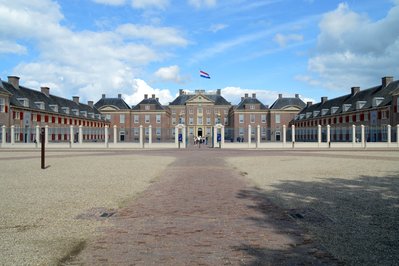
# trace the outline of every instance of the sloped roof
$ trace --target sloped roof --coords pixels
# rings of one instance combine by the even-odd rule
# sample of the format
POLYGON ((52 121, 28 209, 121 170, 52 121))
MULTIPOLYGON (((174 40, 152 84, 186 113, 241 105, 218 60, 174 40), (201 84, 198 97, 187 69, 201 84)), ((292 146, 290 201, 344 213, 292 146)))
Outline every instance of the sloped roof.
POLYGON ((236 110, 240 110, 245 109, 245 105, 249 105, 258 104, 260 105, 260 109, 263 110, 267 110, 268 108, 261 102, 256 98, 246 97, 242 99, 240 103, 236 106, 235 107, 236 110))
POLYGON ((146 98, 148 99, 144 99, 139 103, 133 107, 132 106, 132 110, 140 110, 140 106, 143 105, 153 105, 155 106, 155 110, 164 110, 164 108, 159 102, 156 98, 146 98))
MULTIPOLYGON (((225 99, 225 98, 220 95, 216 94, 203 94, 204 97, 206 97, 215 103, 215 105, 230 105, 232 104, 225 99)), ((181 94, 173 101, 168 104, 171 105, 185 105, 187 101, 188 101, 197 95, 195 94, 181 94)))
POLYGON ((85 111, 88 113, 100 114, 100 112, 95 108, 89 106, 89 105, 81 103, 78 104, 71 100, 52 95, 51 94, 48 96, 40 91, 35 90, 22 86, 17 89, 11 84, 7 82, 1 81, 2 85, 3 89, 4 89, 11 94, 10 101, 10 105, 23 108, 24 107, 18 99, 27 99, 29 104, 27 108, 35 110, 48 112, 51 113, 66 114, 62 109, 62 107, 68 107, 70 110, 75 109, 79 110, 79 116, 72 113, 66 115, 73 116, 82 117, 90 119, 90 117, 86 117, 80 114, 80 111, 85 111), (36 102, 44 102, 44 109, 37 108, 36 102), (54 111, 49 105, 58 105, 58 112, 54 111))
POLYGON ((109 98, 103 97, 97 102, 93 105, 98 109, 99 109, 103 108, 107 106, 113 107, 119 110, 131 109, 129 105, 121 98, 109 98))
POLYGON ((296 107, 299 109, 301 109, 305 107, 307 105, 298 97, 289 97, 291 98, 285 97, 280 97, 282 98, 278 98, 271 106, 270 109, 284 109, 291 106, 296 107))

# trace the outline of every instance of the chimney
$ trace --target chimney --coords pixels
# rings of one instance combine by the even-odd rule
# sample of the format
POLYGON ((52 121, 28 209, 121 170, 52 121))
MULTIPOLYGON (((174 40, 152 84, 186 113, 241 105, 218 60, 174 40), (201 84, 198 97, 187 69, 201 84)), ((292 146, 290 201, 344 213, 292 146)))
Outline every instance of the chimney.
POLYGON ((299 94, 295 94, 295 98, 299 98, 299 94))
POLYGON ((159 102, 159 98, 157 96, 156 101, 159 102))
POLYGON ((217 90, 216 94, 220 96, 221 94, 221 89, 217 89, 217 90))
POLYGON ((155 94, 152 94, 152 99, 155 99, 155 94))
POLYGON ((241 97, 241 101, 245 100, 244 99, 244 97, 241 97))
POLYGON ((49 93, 50 89, 49 87, 41 87, 41 92, 47 96, 48 97, 49 97, 49 93))
POLYGON ((179 96, 182 95, 183 95, 183 89, 179 89, 179 96))
POLYGON ((144 94, 144 99, 148 99, 148 94, 144 94))
POLYGON ((248 98, 248 93, 245 93, 245 98, 248 98))
POLYGON ((389 85, 389 82, 390 84, 393 80, 393 77, 391 76, 385 76, 387 77, 383 77, 382 80, 382 87, 384 88, 389 85))
POLYGON ((328 97, 324 97, 326 96, 322 97, 321 98, 321 103, 324 104, 328 99, 328 97))
POLYGON ((282 94, 278 94, 278 98, 281 99, 282 98, 282 94))
POLYGON ((312 106, 312 102, 310 100, 309 102, 307 102, 306 106, 308 109, 308 107, 312 106))
POLYGON ((359 91, 360 93, 360 87, 351 87, 351 96, 353 96, 357 94, 359 91))
POLYGON ((105 99, 106 98, 106 94, 102 94, 102 99, 105 99))
POLYGON ((94 106, 94 102, 92 101, 88 101, 88 107, 89 105, 92 109, 94 106))
POLYGON ((118 94, 118 99, 121 99, 122 97, 122 95, 120 94, 118 94))
POLYGON ((8 76, 8 83, 10 83, 15 89, 19 89, 19 80, 20 78, 16 76, 8 76))
POLYGON ((256 96, 256 93, 253 93, 252 95, 252 99, 253 97, 255 100, 256 96))
POLYGON ((73 96, 72 98, 74 103, 75 102, 77 104, 79 104, 79 96, 73 96))

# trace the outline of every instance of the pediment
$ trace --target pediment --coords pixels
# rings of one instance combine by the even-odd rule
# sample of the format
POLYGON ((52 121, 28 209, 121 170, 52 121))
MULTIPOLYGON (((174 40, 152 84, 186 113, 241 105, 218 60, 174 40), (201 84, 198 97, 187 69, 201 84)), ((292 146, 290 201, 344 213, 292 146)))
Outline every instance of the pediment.
POLYGON ((299 108, 296 106, 288 106, 284 108, 281 110, 286 110, 290 111, 290 110, 294 111, 298 111, 302 109, 300 108, 299 108))
POLYGON ((186 104, 201 104, 199 103, 203 104, 212 103, 213 105, 214 101, 213 101, 207 97, 201 94, 197 95, 196 95, 187 101, 186 104))
POLYGON ((119 110, 117 107, 113 106, 106 106, 99 108, 99 110, 104 111, 112 111, 119 110))

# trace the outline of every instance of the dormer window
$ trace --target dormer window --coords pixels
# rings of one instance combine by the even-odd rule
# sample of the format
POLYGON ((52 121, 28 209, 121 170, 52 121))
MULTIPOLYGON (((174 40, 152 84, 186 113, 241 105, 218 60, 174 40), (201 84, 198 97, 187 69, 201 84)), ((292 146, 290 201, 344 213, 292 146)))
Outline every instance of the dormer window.
POLYGON ((29 107, 29 100, 26 98, 18 98, 18 101, 25 107, 29 107))
POLYGON ((295 115, 294 120, 298 120, 299 118, 299 116, 297 115, 295 115))
POLYGON ((330 109, 322 109, 322 114, 321 115, 323 116, 327 114, 329 110, 330 109))
POLYGON ((315 111, 317 110, 313 111, 313 117, 319 116, 317 115, 321 112, 319 111, 315 111))
POLYGON ((372 100, 372 107, 376 107, 378 106, 383 102, 384 98, 382 97, 374 97, 372 100))
POLYGON ((366 101, 357 101, 356 104, 356 110, 359 110, 363 108, 363 107, 366 103, 366 101))
POLYGON ((48 106, 53 110, 51 111, 58 112, 58 105, 54 104, 56 105, 51 104, 51 105, 48 106))
POLYGON ((66 114, 70 114, 70 110, 69 107, 62 107, 62 111, 66 114))
POLYGON ((36 107, 41 110, 44 110, 45 109, 45 105, 44 102, 35 102, 36 107))
POLYGON ((301 119, 303 119, 305 116, 305 114, 300 114, 299 117, 301 119))
POLYGON ((87 117, 87 111, 80 111, 81 116, 87 117))
POLYGON ((149 105, 145 105, 145 110, 150 110, 150 106, 149 105))
POLYGON ((88 115, 90 118, 94 118, 94 113, 90 112, 89 114, 88 112, 88 115))
POLYGON ((345 112, 349 110, 351 106, 351 104, 343 104, 342 108, 343 112, 345 112))
POLYGON ((76 115, 77 117, 79 114, 79 110, 77 109, 72 109, 72 114, 76 115))
POLYGON ((333 106, 335 107, 331 107, 331 114, 332 114, 336 113, 339 108, 340 107, 333 106))
POLYGON ((306 118, 309 118, 311 116, 312 112, 307 112, 306 114, 306 118))

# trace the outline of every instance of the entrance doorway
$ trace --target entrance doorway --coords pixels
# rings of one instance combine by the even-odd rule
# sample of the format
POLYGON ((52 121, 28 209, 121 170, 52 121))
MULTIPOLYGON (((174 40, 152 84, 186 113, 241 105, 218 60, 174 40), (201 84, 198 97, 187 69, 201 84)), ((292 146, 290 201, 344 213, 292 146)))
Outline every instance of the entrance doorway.
POLYGON ((202 128, 198 128, 198 137, 202 137, 203 135, 203 133, 202 128))

